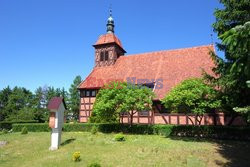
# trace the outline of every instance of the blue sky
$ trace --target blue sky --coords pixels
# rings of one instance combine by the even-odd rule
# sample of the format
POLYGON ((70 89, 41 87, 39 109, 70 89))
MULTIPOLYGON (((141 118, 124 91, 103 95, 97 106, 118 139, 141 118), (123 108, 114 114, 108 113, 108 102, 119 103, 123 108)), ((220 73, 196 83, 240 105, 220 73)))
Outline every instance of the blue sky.
MULTIPOLYGON (((106 21, 108 17, 108 8, 111 3, 113 10, 113 15, 115 22, 115 33, 122 42, 124 48, 128 54, 141 53, 145 52, 189 47, 201 45, 211 44, 211 26, 215 19, 213 15, 214 9, 222 7, 217 0, 208 0, 204 1, 198 0, 177 0, 173 1, 161 0, 54 0, 0 0, 0 90, 8 85, 12 87, 19 86, 25 87, 33 91, 38 87, 45 85, 68 89, 76 75, 80 75, 84 79, 89 73, 93 67, 94 63, 94 49, 92 46, 98 38, 98 36, 106 32, 106 21)), ((217 40, 217 36, 213 32, 213 36, 215 43, 217 40)))

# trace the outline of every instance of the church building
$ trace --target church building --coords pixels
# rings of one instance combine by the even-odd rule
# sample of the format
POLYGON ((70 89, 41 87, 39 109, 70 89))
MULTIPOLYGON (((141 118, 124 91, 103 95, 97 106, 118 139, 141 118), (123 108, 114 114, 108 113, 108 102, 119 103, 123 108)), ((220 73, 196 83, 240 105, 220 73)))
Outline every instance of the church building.
MULTIPOLYGON (((201 77, 204 71, 212 75, 212 69, 215 65, 210 55, 210 51, 214 51, 213 45, 198 46, 194 47, 170 50, 165 50, 131 55, 127 54, 125 49, 119 39, 115 34, 114 29, 114 21, 111 13, 107 21, 107 30, 106 34, 101 35, 93 46, 95 50, 94 54, 95 60, 95 65, 89 75, 81 83, 78 87, 80 94, 80 103, 79 122, 87 122, 91 114, 97 93, 104 85, 106 83, 117 80, 122 81, 131 82, 135 84, 143 84, 151 88, 156 95, 156 97, 153 102, 153 110, 138 113, 134 117, 133 123, 148 123, 152 124, 157 123, 169 123, 173 122, 181 124, 182 118, 163 117, 168 111, 161 105, 160 100, 164 98, 167 93, 178 84, 184 80, 195 77, 201 77)), ((129 122, 129 116, 120 121, 129 122)), ((213 120, 208 120, 202 124, 204 124, 213 120)), ((182 124, 188 124, 186 122, 182 124)))

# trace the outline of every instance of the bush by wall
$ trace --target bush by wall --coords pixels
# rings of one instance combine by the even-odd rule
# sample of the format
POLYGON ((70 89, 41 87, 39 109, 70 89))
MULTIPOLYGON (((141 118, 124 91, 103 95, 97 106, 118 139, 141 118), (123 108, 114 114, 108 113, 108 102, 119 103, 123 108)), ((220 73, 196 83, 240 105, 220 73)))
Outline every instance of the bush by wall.
MULTIPOLYGON (((97 129, 97 131, 105 133, 109 133, 113 132, 118 133, 120 132, 134 134, 155 134, 162 135, 168 137, 172 136, 191 137, 209 138, 226 139, 233 139, 250 140, 250 126, 245 127, 231 126, 203 126, 181 125, 148 125, 136 124, 131 126, 127 124, 120 124, 116 123, 110 124, 105 124, 83 123, 77 123, 71 124, 66 122, 63 127, 63 132, 75 132, 80 131, 91 132, 93 127, 97 129)), ((27 127, 29 132, 47 132, 51 130, 48 125, 48 123, 27 123, 23 124, 13 124, 13 132, 20 132, 23 127, 27 127)))
POLYGON ((87 124, 79 123, 64 123, 63 130, 63 131, 68 132, 75 132, 82 131, 86 131, 90 132, 92 128, 95 124, 91 124, 85 123, 87 124))

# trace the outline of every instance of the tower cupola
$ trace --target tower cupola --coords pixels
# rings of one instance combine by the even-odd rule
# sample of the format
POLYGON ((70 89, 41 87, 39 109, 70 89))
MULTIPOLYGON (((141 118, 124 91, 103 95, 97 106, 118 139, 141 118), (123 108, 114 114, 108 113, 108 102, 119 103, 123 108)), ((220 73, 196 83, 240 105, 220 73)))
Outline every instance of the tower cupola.
POLYGON ((106 27, 107 25, 107 33, 100 36, 95 44, 93 45, 95 49, 95 67, 102 67, 107 66, 114 65, 117 60, 120 56, 123 56, 126 52, 123 48, 123 47, 120 40, 118 39, 114 33, 114 20, 112 16, 112 11, 110 8, 109 13, 109 18, 108 16, 106 27))
POLYGON ((114 20, 112 16, 112 11, 110 8, 109 15, 107 22, 107 33, 114 33, 114 29, 115 25, 114 24, 114 20))

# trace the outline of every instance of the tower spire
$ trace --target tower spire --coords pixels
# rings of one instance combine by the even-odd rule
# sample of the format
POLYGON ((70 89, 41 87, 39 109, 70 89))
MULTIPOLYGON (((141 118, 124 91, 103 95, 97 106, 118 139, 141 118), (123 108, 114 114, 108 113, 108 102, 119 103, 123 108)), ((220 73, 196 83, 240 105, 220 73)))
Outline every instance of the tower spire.
POLYGON ((106 24, 107 28, 107 33, 114 33, 114 29, 115 25, 114 24, 114 19, 112 17, 112 9, 110 4, 109 12, 109 16, 107 22, 107 26, 106 24))

